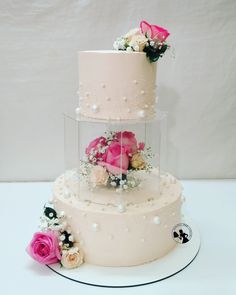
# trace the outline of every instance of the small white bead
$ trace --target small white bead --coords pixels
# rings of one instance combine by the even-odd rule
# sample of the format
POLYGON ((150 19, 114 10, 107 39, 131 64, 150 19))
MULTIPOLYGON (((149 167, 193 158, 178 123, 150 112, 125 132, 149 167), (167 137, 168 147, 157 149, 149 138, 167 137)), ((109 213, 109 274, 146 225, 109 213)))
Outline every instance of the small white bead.
POLYGON ((144 110, 140 110, 138 113, 138 115, 140 118, 144 118, 145 116, 145 111, 144 110))
POLYGON ((53 212, 49 213, 49 217, 53 217, 53 213, 51 213, 53 212))
POLYGON ((80 113, 80 108, 78 107, 75 109, 75 113, 78 114, 80 113))
POLYGON ((119 212, 122 213, 126 211, 126 208, 124 204, 119 204, 117 207, 119 212))
POLYGON ((78 90, 77 90, 76 94, 77 92, 77 94, 78 96, 80 91, 78 90))
POLYGON ((105 88, 106 86, 103 82, 101 85, 102 88, 105 88))
POLYGON ((143 237, 141 240, 142 243, 145 241, 143 237))
POLYGON ((109 237, 112 241, 114 238, 112 234, 110 234, 109 237))
POLYGON ((172 216, 175 216, 177 214, 174 212, 172 212, 172 216))
POLYGON ((132 111, 128 108, 127 111, 129 113, 132 111))
POLYGON ((91 94, 89 92, 85 92, 85 96, 87 97, 91 94))
POLYGON ((100 226, 96 223, 93 223, 92 226, 92 230, 96 232, 98 231, 99 227, 100 226))
POLYGON ((65 235, 61 235, 60 238, 61 241, 64 241, 65 239, 65 235))
POLYGON ((69 237, 69 241, 73 242, 74 240, 74 239, 73 235, 70 235, 69 237))
POLYGON ((126 232, 129 232, 129 228, 127 226, 125 229, 126 232))
POLYGON ((144 214, 143 219, 146 220, 146 216, 144 214))
POLYGON ((91 108, 94 113, 98 112, 98 106, 95 104, 93 104, 91 108))
POLYGON ((144 107, 146 109, 148 109, 149 106, 147 105, 149 104, 145 104, 144 107))
POLYGON ((124 96, 122 99, 126 102, 127 101, 127 97, 124 96))
POLYGON ((135 84, 138 84, 137 80, 133 80, 134 85, 135 84))
POLYGON ((160 217, 159 216, 155 216, 153 219, 153 222, 158 225, 159 223, 160 225, 160 217))
POLYGON ((111 101, 111 98, 110 97, 106 97, 107 102, 108 101, 111 101))
POLYGON ((142 90, 140 92, 142 95, 146 93, 144 92, 146 91, 142 90))

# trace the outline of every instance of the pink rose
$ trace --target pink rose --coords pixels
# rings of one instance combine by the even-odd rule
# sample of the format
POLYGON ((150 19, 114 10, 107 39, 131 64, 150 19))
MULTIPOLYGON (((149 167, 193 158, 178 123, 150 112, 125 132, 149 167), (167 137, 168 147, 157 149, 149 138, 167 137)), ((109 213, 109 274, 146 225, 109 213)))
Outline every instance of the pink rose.
POLYGON ((118 132, 116 133, 116 137, 119 143, 124 147, 125 151, 128 155, 131 155, 137 152, 137 141, 134 133, 127 131, 123 131, 125 132, 118 132))
POLYGON ((99 137, 90 142, 90 143, 86 149, 86 155, 88 156, 93 154, 95 159, 103 159, 104 154, 100 152, 99 153, 99 149, 105 147, 107 145, 106 142, 106 138, 102 136, 100 137, 99 137))
POLYGON ((126 174, 129 164, 129 158, 123 145, 122 147, 119 142, 112 142, 107 149, 104 161, 98 162, 98 164, 104 167, 111 173, 115 175, 122 174, 126 174))
POLYGON ((152 25, 147 22, 143 20, 142 22, 141 20, 140 27, 142 32, 145 36, 146 34, 152 39, 157 39, 162 42, 164 42, 170 34, 167 30, 163 28, 156 25, 152 25))
POLYGON ((35 260, 40 263, 45 264, 52 264, 58 262, 61 258, 60 250, 59 246, 58 237, 51 231, 50 231, 46 233, 39 232, 35 233, 27 249, 28 254, 35 260))

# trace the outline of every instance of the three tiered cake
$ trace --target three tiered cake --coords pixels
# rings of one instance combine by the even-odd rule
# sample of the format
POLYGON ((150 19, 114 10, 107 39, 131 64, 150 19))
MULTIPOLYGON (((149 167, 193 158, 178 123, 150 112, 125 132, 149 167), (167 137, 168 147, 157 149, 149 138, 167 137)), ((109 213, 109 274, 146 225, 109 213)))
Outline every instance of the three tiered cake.
POLYGON ((156 113, 156 61, 168 47, 165 41, 169 34, 165 29, 142 21, 140 27, 117 39, 114 44, 116 50, 79 52, 79 106, 76 110, 76 139, 77 163, 74 163, 74 169, 68 170, 55 181, 53 189, 53 200, 49 205, 45 205, 44 214, 41 220, 41 231, 35 234, 28 248, 29 254, 37 261, 48 264, 60 261, 64 267, 71 268, 79 266, 82 262, 104 266, 127 266, 143 264, 159 258, 170 252, 177 245, 172 236, 172 228, 181 221, 181 205, 182 187, 175 177, 167 173, 160 173, 160 119, 156 113))

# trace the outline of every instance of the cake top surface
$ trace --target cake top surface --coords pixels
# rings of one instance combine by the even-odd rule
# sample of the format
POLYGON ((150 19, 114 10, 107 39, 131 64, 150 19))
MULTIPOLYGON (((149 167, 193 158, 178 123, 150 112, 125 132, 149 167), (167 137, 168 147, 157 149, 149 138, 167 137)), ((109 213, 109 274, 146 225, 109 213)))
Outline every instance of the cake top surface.
POLYGON ((104 54, 102 53, 111 54, 143 54, 143 55, 146 53, 142 52, 134 52, 136 51, 130 52, 119 50, 82 50, 84 51, 79 51, 79 53, 93 53, 104 54))

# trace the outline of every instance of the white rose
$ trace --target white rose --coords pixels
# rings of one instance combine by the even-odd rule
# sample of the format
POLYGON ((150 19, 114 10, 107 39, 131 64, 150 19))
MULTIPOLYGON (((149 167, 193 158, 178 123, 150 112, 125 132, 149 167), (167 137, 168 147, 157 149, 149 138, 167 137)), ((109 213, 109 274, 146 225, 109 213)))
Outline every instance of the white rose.
POLYGON ((147 38, 142 34, 138 35, 134 35, 131 40, 129 44, 129 46, 133 47, 135 51, 137 51, 142 52, 147 43, 148 39, 147 41, 147 38))
POLYGON ((92 168, 90 176, 90 180, 93 186, 95 187, 99 185, 106 185, 108 180, 109 176, 105 168, 101 166, 97 165, 92 168))
POLYGON ((142 34, 141 30, 138 28, 133 28, 135 29, 131 29, 124 37, 128 42, 132 40, 133 36, 142 34))

